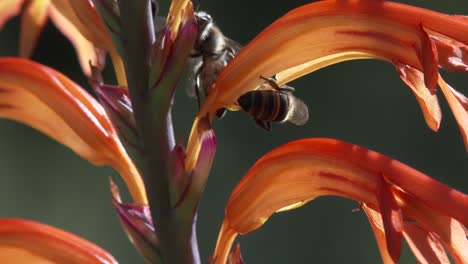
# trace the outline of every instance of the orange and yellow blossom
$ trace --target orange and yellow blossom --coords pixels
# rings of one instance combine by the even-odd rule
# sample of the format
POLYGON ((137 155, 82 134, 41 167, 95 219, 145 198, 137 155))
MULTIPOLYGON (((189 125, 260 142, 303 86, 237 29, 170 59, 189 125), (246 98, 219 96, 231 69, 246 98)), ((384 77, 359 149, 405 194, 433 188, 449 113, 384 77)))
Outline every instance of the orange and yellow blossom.
MULTIPOLYGON (((402 4, 383 1, 363 1, 359 0, 341 1, 328 0, 309 4, 291 11, 270 25, 251 42, 224 68, 194 123, 189 141, 186 168, 192 168, 195 162, 189 158, 199 151, 199 138, 204 130, 197 121, 207 115, 212 119, 219 108, 239 109, 235 102, 244 93, 257 89, 263 82, 259 76, 276 76, 279 83, 283 84, 321 68, 339 62, 357 59, 379 59, 393 63, 402 79, 412 90, 418 100, 427 124, 432 130, 437 131, 441 120, 441 113, 436 94, 438 85, 446 98, 459 126, 466 148, 468 148, 468 98, 448 85, 437 72, 439 67, 452 71, 468 71, 467 61, 468 41, 468 20, 461 16, 452 16, 402 4)), ((360 147, 329 139, 310 139, 293 142, 270 152, 257 162, 234 189, 226 207, 226 214, 213 258, 216 263, 225 263, 231 246, 237 234, 246 234, 261 226, 273 213, 295 208, 321 195, 337 195, 347 197, 361 202, 374 230, 385 263, 398 262, 402 236, 406 239, 420 262, 432 264, 434 259, 443 263, 449 259, 441 249, 443 245, 457 263, 468 263, 468 246, 463 225, 468 225, 468 197, 394 160, 360 147)))
MULTIPOLYGON (((437 131, 441 120, 441 113, 436 94, 437 83, 448 101, 458 123, 464 142, 468 147, 468 99, 444 82, 438 73, 438 67, 456 71, 467 71, 468 19, 462 16, 452 16, 425 9, 387 1, 369 0, 355 0, 343 1, 327 0, 308 4, 291 11, 270 25, 240 51, 240 53, 223 69, 197 117, 203 117, 209 114, 212 119, 219 108, 239 109, 235 102, 241 95, 249 91, 257 89, 263 82, 259 76, 276 76, 278 83, 283 84, 319 69, 340 62, 358 59, 377 59, 387 61, 395 65, 401 77, 413 91, 421 107, 427 124, 432 130, 437 131)), ((188 151, 196 152, 197 131, 194 125, 188 151)))
POLYGON ((109 165, 113 167, 120 173, 127 185, 136 203, 147 204, 147 199, 143 182, 139 173, 123 147, 114 128, 101 105, 89 94, 85 90, 62 74, 46 66, 28 60, 17 58, 0 58, 0 117, 12 119, 26 124, 39 130, 75 151, 80 156, 97 165, 109 165))
POLYGON ((29 263, 46 264, 61 263, 78 264, 82 263, 99 264, 112 264, 119 263, 109 253, 88 241, 75 235, 47 225, 32 221, 20 219, 10 219, 4 218, 0 220, 0 260, 4 263, 29 263))
POLYGON ((78 1, 60 0, 34 0, 30 1, 20 0, 9 0, 0 2, 0 28, 12 17, 17 15, 22 11, 21 23, 20 44, 19 52, 21 57, 30 57, 41 32, 49 17, 54 24, 69 40, 73 45, 78 55, 79 61, 84 73, 89 77, 91 74, 90 64, 100 67, 104 67, 105 59, 105 52, 109 52, 120 85, 126 85, 126 77, 123 68, 122 61, 113 43, 110 35, 95 7, 91 0, 78 1))
POLYGON ((433 261, 424 262, 432 257, 443 263, 447 257, 441 247, 445 247, 456 263, 466 263, 468 259, 468 240, 466 239, 464 226, 468 226, 468 196, 448 187, 437 181, 397 161, 375 152, 358 146, 336 140, 315 138, 299 140, 286 144, 271 151, 258 160, 235 187, 227 203, 225 216, 213 257, 217 263, 225 263, 232 244, 238 234, 245 235, 262 226, 273 213, 297 208, 320 196, 331 195, 340 196, 360 202, 369 219, 375 234, 384 263, 396 263, 399 259, 403 235, 409 243, 419 261, 423 263, 438 263, 433 261), (429 235, 433 240, 432 246, 425 247, 424 238, 429 235))

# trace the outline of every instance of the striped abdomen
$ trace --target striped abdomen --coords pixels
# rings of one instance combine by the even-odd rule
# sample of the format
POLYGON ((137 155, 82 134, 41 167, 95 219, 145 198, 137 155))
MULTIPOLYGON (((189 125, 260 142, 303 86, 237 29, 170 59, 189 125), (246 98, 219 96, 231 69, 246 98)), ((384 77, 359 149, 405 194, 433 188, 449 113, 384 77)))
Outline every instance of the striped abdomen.
POLYGON ((244 111, 250 114, 254 119, 271 122, 281 122, 286 121, 287 116, 289 111, 290 105, 289 95, 285 92, 278 91, 274 90, 257 90, 248 92, 243 95, 238 99, 238 103, 244 111))

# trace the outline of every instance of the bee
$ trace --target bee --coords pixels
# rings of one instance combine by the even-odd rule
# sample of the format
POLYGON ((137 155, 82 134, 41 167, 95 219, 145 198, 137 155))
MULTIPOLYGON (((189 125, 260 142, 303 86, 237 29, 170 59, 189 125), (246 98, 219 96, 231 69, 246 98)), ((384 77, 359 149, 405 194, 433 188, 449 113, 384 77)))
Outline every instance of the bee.
MULTIPOLYGON (((189 96, 197 99, 198 106, 200 109, 201 102, 207 97, 221 70, 225 67, 228 62, 232 60, 242 47, 241 45, 225 36, 219 28, 215 24, 212 17, 206 12, 200 11, 196 13, 196 17, 198 24, 198 36, 192 49, 190 56, 190 69, 189 84, 186 89, 189 96)), ((222 109, 216 114, 221 118, 224 114, 226 109, 222 109)))
POLYGON ((267 78, 260 76, 263 79, 271 86, 272 90, 256 90, 248 92, 239 97, 237 101, 242 110, 249 114, 259 126, 268 131, 271 131, 271 123, 276 122, 280 123, 289 122, 298 125, 302 125, 306 123, 309 117, 308 108, 306 104, 300 99, 293 95, 294 88, 286 85, 279 86, 274 78, 267 79, 267 78))

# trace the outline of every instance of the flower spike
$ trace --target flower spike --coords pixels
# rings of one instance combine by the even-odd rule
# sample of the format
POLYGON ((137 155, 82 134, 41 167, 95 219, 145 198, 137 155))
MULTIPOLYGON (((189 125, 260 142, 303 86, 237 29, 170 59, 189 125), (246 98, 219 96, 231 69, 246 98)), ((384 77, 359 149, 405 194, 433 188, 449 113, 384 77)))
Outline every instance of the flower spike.
POLYGON ((119 141, 117 134, 101 105, 82 88, 63 75, 50 68, 31 61, 17 58, 0 58, 0 91, 2 95, 0 99, 0 116, 21 122, 37 129, 70 148, 82 157, 97 165, 111 165, 122 175, 136 203, 147 204, 147 199, 143 183, 141 177, 119 141))
MULTIPOLYGON (((271 151, 258 160, 235 187, 226 206, 225 216, 213 257, 217 263, 225 263, 231 246, 238 234, 245 235, 262 226, 273 213, 295 208, 320 196, 333 195, 345 197, 360 202, 367 213, 377 239, 384 263, 398 263, 401 246, 401 237, 419 239, 419 232, 413 237, 413 230, 406 231, 405 227, 409 224, 416 225, 428 234, 435 235, 458 264, 468 262, 468 243, 463 226, 468 224, 468 196, 446 186, 439 182, 399 162, 372 151, 347 143, 330 139, 304 139, 289 143, 271 151)), ((415 254, 424 256, 440 255, 439 248, 435 245, 426 247, 424 252, 415 254)))
POLYGON ((100 264, 117 264, 117 261, 108 253, 94 244, 84 239, 72 234, 50 226, 36 222, 22 219, 0 219, 0 263, 64 263, 77 264, 81 263, 100 264))

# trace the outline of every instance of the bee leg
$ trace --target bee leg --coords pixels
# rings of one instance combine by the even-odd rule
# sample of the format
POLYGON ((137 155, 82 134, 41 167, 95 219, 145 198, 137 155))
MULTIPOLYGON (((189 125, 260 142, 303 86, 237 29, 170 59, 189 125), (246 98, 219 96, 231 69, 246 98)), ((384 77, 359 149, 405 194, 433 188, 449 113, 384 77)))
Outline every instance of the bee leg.
POLYGON ((201 100, 199 91, 200 87, 200 84, 199 71, 196 75, 195 88, 194 86, 196 98, 197 100, 198 110, 200 110, 201 106, 201 100))
POLYGON ((257 125, 258 125, 264 129, 269 132, 271 132, 271 122, 267 121, 260 120, 258 119, 254 119, 257 125))
POLYGON ((288 92, 290 93, 295 91, 295 89, 293 87, 285 85, 279 86, 277 83, 275 78, 270 78, 268 79, 262 76, 259 77, 264 80, 275 90, 279 91, 288 92))
POLYGON ((276 80, 272 78, 266 78, 262 76, 260 76, 260 78, 266 81, 272 88, 276 90, 280 90, 280 88, 276 82, 276 80))

